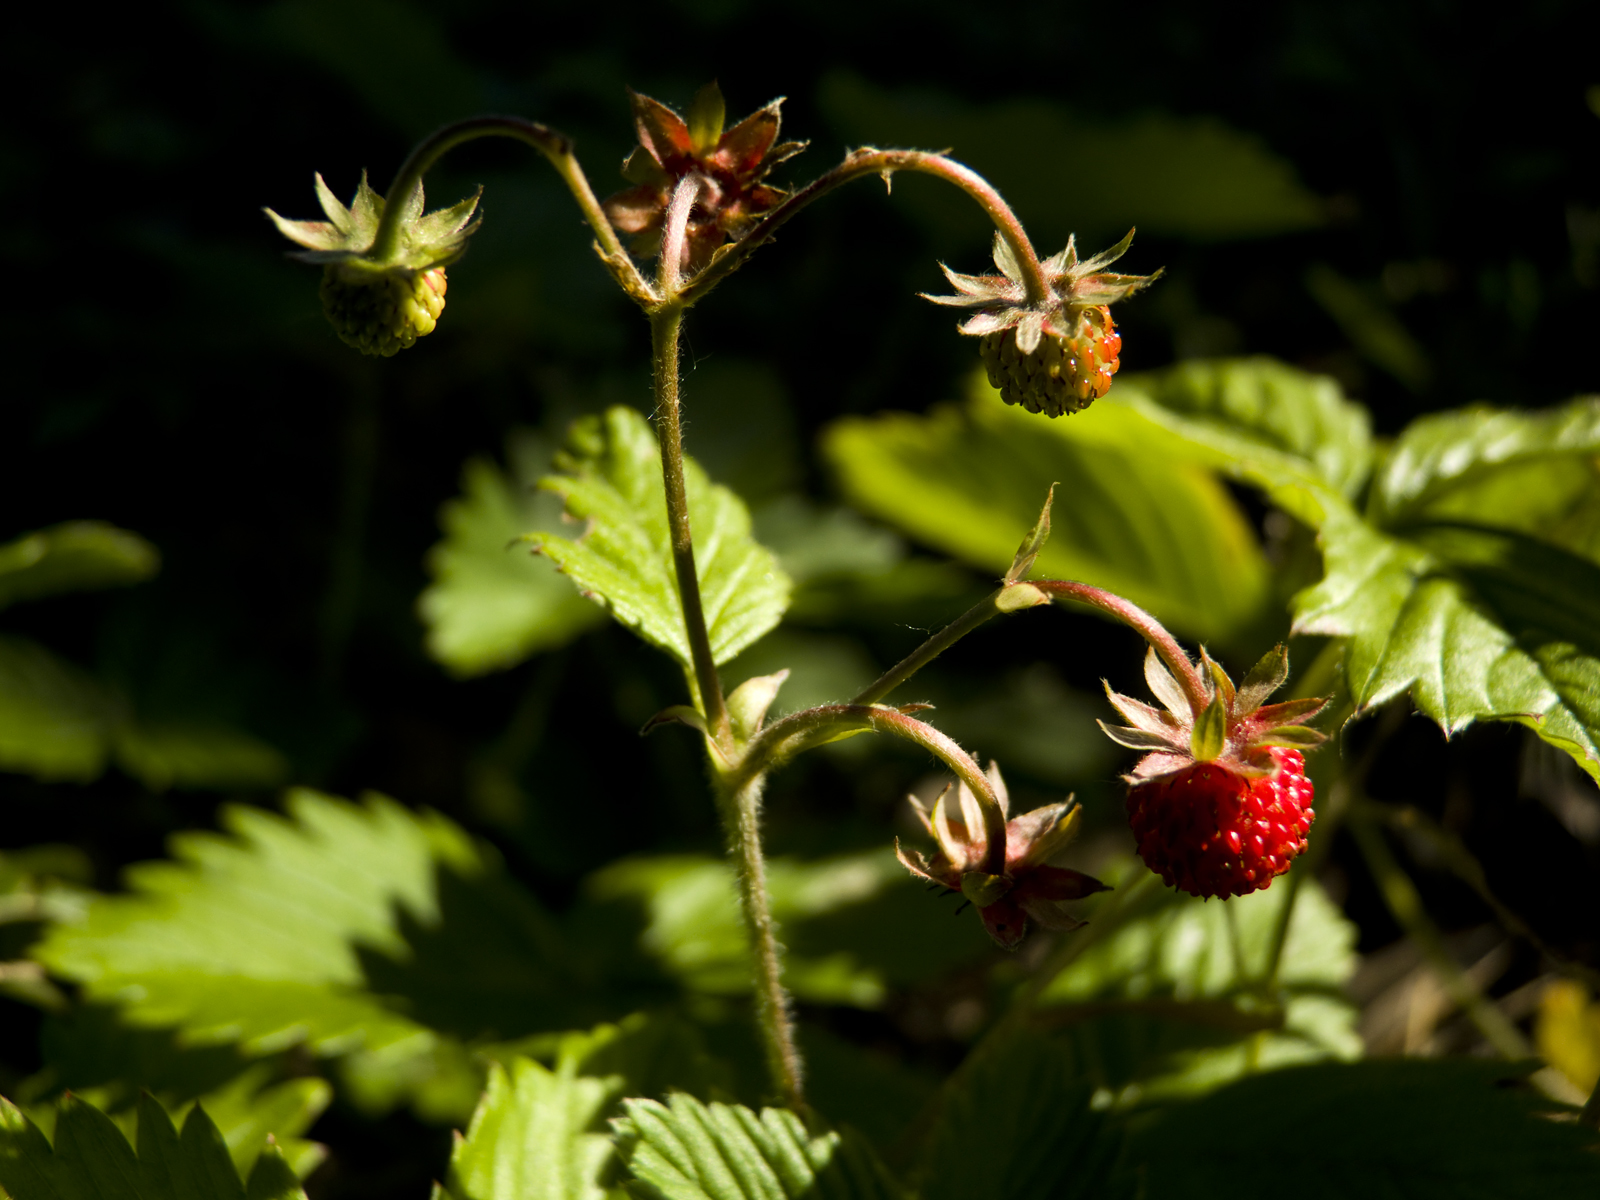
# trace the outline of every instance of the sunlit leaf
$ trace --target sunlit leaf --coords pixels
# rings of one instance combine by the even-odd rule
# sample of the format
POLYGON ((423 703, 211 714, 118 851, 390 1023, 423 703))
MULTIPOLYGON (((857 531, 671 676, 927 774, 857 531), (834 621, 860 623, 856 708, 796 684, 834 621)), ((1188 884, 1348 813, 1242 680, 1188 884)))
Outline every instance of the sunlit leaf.
MULTIPOLYGON (((692 659, 676 586, 657 442, 648 421, 635 411, 620 406, 574 424, 566 450, 556 461, 559 471, 540 485, 564 497, 568 514, 587 526, 573 538, 546 532, 530 536, 530 541, 585 591, 646 640, 670 652, 687 670, 692 659)), ((733 492, 711 483, 691 459, 685 467, 697 567, 713 656, 720 663, 731 658, 777 624, 787 606, 791 584, 772 554, 751 538, 749 512, 733 492)))
POLYGON ((1600 1194, 1600 1137, 1577 1122, 1548 1119, 1561 1110, 1524 1083, 1527 1066, 1458 1058, 1307 1065, 1250 1076, 1195 1102, 1172 1106, 1137 1130, 1130 1160, 1140 1163, 1147 1194, 1208 1200, 1237 1197, 1241 1180, 1259 1176, 1265 1147, 1283 1152, 1277 1161, 1295 1196, 1326 1200, 1374 1193, 1416 1200, 1578 1200, 1600 1194))
POLYGON ((1562 979, 1549 982, 1542 995, 1535 1025, 1535 1038, 1541 1056, 1560 1071, 1584 1094, 1592 1093, 1600 1081, 1600 1004, 1593 1001, 1585 987, 1575 981, 1562 979))
POLYGON ((491 463, 475 458, 463 470, 462 496, 445 504, 439 518, 446 537, 429 552, 428 565, 434 581, 420 598, 418 607, 427 628, 428 653, 458 676, 468 676, 515 665, 531 655, 562 645, 602 619, 566 578, 562 578, 549 560, 530 554, 526 545, 515 544, 524 532, 554 523, 559 514, 560 502, 532 491, 532 479, 516 483, 491 463))
MULTIPOLYGON (((1292 890, 1283 880, 1263 891, 1213 904, 1163 888, 1114 932, 1094 943, 1047 987, 1041 997, 1041 1019, 1072 1034, 1095 1083, 1128 1100, 1201 1091, 1240 1076, 1250 1065, 1277 1066, 1329 1058, 1353 1058, 1361 1052, 1353 1008, 1340 992, 1355 968, 1356 928, 1339 913, 1313 879, 1301 879, 1276 983, 1284 1004, 1280 1019, 1264 1013, 1259 997, 1278 917, 1292 890), (1238 958, 1230 925, 1237 927, 1238 958)), ((1131 865, 1114 877, 1119 890, 1131 887, 1145 869, 1131 865)))
MULTIPOLYGON (((1298 180, 1293 167, 1256 138, 1215 119, 1153 113, 1114 119, 1043 100, 1008 100, 979 107, 965 105, 947 93, 882 89, 855 75, 839 72, 825 78, 818 94, 821 107, 836 129, 852 144, 943 147, 990 179, 1014 205, 1044 252, 1064 245, 1069 234, 1113 239, 1135 224, 1142 232, 1206 240, 1258 236, 1317 226, 1323 219, 1323 203, 1298 180)), ((896 181, 895 199, 946 237, 969 231, 986 238, 987 228, 971 202, 951 189, 903 187, 896 181)))
POLYGON ((553 1071, 526 1058, 513 1058, 507 1066, 490 1065, 487 1086, 464 1139, 457 1142, 451 1158, 449 1188, 454 1200, 599 1200, 607 1194, 600 1178, 614 1155, 603 1117, 621 1091, 622 1078, 579 1075, 577 1059, 565 1055, 553 1071))
POLYGON ((1102 405, 1069 419, 1050 421, 1003 404, 979 375, 972 401, 963 408, 937 408, 925 416, 899 413, 839 420, 824 433, 823 449, 853 504, 921 540, 998 576, 1009 567, 1020 536, 1034 524, 1047 488, 1058 482, 1051 538, 1036 561, 1033 576, 1087 579, 1133 600, 1189 635, 1218 638, 1239 630, 1257 616, 1267 591, 1267 566, 1250 523, 1211 470, 1154 456, 1145 441, 1156 430, 1129 406, 1102 405))
POLYGON ((33 532, 0 547, 0 609, 20 601, 66 592, 90 590, 136 583, 152 577, 159 569, 159 555, 153 546, 137 535, 102 522, 80 520, 33 532))
POLYGON ((619 1151, 641 1195, 671 1200, 799 1200, 803 1197, 828 1196, 843 1200, 874 1200, 902 1194, 861 1138, 835 1132, 814 1133, 787 1109, 765 1108, 759 1113, 741 1106, 718 1103, 706 1104, 680 1093, 666 1102, 629 1099, 624 1105, 625 1115, 614 1123, 619 1151))

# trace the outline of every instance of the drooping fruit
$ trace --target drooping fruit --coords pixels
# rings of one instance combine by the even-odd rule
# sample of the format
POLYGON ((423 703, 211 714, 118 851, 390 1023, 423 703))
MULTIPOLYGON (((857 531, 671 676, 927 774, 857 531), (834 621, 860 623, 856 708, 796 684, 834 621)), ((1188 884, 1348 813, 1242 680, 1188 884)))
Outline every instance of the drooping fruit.
POLYGON ((1188 664, 1181 684, 1152 649, 1146 657, 1146 678, 1165 711, 1107 690, 1108 696, 1131 727, 1100 726, 1123 746, 1150 751, 1128 776, 1127 810, 1142 860, 1171 886, 1201 897, 1230 897, 1267 887, 1304 849, 1313 818, 1313 789, 1300 751, 1320 744, 1326 736, 1300 722, 1320 711, 1327 701, 1313 697, 1264 706, 1263 701, 1288 678, 1287 653, 1281 645, 1263 658, 1238 688, 1202 649, 1203 672, 1188 664))

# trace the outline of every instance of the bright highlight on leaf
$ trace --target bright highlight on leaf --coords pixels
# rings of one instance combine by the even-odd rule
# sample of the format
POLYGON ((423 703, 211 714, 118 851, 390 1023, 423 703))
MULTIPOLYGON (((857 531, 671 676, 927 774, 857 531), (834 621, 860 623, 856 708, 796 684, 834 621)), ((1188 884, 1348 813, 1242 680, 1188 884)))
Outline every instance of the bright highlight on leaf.
MULTIPOLYGON (((568 515, 587 526, 573 537, 543 532, 527 537, 586 593, 645 640, 669 652, 689 671, 692 660, 675 578, 657 442, 649 423, 637 411, 619 406, 575 424, 565 450, 557 459, 558 472, 540 484, 564 498, 568 515)), ((713 655, 719 665, 775 627, 787 607, 792 585, 772 554, 751 537, 749 512, 736 494, 711 482, 692 459, 686 459, 685 468, 698 574, 713 655)))

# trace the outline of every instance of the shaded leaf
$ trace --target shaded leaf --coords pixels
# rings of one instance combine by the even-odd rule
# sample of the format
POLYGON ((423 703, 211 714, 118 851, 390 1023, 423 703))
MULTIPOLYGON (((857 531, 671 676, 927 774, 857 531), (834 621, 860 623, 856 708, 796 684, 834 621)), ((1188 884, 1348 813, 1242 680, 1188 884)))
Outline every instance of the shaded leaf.
MULTIPOLYGON (((100 1110, 78 1098, 67 1097, 55 1125, 54 1144, 10 1102, 0 1097, 0 1189, 13 1200, 244 1200, 248 1195, 219 1130, 199 1106, 192 1108, 179 1133, 161 1105, 147 1097, 139 1105, 137 1153, 117 1125, 100 1110)), ((304 1192, 273 1150, 268 1152, 251 1173, 248 1200, 304 1200, 304 1192)))
POLYGON ((1060 1039, 1018 1032, 985 1039, 948 1083, 920 1160, 924 1200, 967 1200, 975 1195, 995 1200, 1026 1200, 1047 1196, 1055 1200, 1119 1196, 1129 1192, 1110 1178, 1120 1149, 1120 1132, 1102 1111, 1090 1111, 1094 1086, 1070 1044, 1060 1039))
MULTIPOLYGON (((644 639, 670 652, 687 671, 691 661, 671 551, 658 446, 649 422, 634 410, 618 406, 574 424, 566 450, 556 459, 560 473, 543 480, 541 486, 564 497, 568 516, 588 524, 576 539, 542 532, 528 538, 583 590, 644 639)), ((713 484, 690 458, 685 460, 685 472, 702 598, 714 659, 724 663, 777 624, 787 606, 791 585, 772 554, 751 538, 749 511, 730 490, 713 484)))
POLYGON ((1392 376, 1413 392, 1423 392, 1431 382, 1433 371, 1425 351, 1388 304, 1376 286, 1364 286, 1347 278, 1328 265, 1319 263, 1308 269, 1305 279, 1307 290, 1339 327, 1360 355, 1392 376))
POLYGON ((1374 1061, 1300 1066, 1245 1078, 1198 1101, 1169 1108, 1136 1132, 1131 1159, 1140 1163, 1149 1196, 1178 1195, 1202 1200, 1238 1196, 1240 1180, 1260 1175, 1263 1147, 1282 1147, 1287 1156, 1280 1169, 1292 1172, 1294 1195, 1319 1200, 1375 1193, 1414 1200, 1575 1200, 1600 1193, 1600 1156, 1595 1133, 1574 1122, 1549 1120, 1561 1107, 1538 1095, 1522 1081, 1530 1067, 1467 1059, 1374 1061))
POLYGON ((1150 423, 1126 406, 1102 406, 1071 420, 1048 422, 1003 404, 979 375, 974 382, 974 399, 964 408, 939 407, 924 417, 898 413, 836 421, 824 434, 823 449, 852 503, 947 553, 999 575, 1012 564, 1019 530, 1028 530, 1038 518, 1040 498, 1057 479, 1063 481, 1052 516, 1051 537, 1036 559, 1033 576, 1085 578, 1129 598, 1191 635, 1221 638, 1253 621, 1266 596, 1267 568, 1251 526, 1227 491, 1206 468, 1163 460, 1149 451, 1150 423))
POLYGON ((618 1149, 641 1195, 679 1200, 792 1200, 820 1196, 849 1200, 899 1196, 901 1192, 863 1141, 856 1136, 834 1132, 811 1133, 792 1111, 766 1107, 759 1114, 745 1107, 719 1103, 705 1104, 688 1095, 676 1094, 665 1104, 650 1100, 627 1100, 623 1116, 614 1122, 618 1149))
POLYGON ((0 636, 0 769, 23 772, 41 779, 88 782, 103 773, 110 751, 110 732, 114 715, 109 697, 92 679, 30 640, 0 636))
MULTIPOLYGON (((1071 1034, 1093 1080, 1124 1102, 1203 1091, 1244 1074, 1252 1060, 1268 1067, 1330 1058, 1353 1058, 1361 1052, 1353 1008, 1341 991, 1354 969, 1356 932, 1312 878, 1301 878, 1278 975, 1278 987, 1284 1003, 1281 1015, 1264 1012, 1257 997, 1279 916, 1292 891, 1283 880, 1263 891, 1213 904, 1167 889, 1158 891, 1113 932, 1091 945, 1041 992, 1040 1019, 1071 1034), (1241 961, 1235 959, 1229 913, 1237 928, 1241 961)), ((1119 889, 1129 888, 1145 869, 1132 863, 1114 878, 1119 889)))
POLYGON ((526 531, 553 522, 560 512, 557 501, 531 492, 532 479, 516 483, 491 463, 475 458, 464 466, 461 496, 444 504, 439 520, 446 537, 430 550, 427 563, 434 582, 420 596, 417 607, 428 629, 426 643, 429 653, 457 676, 469 676, 512 666, 534 654, 560 646, 598 622, 600 616, 548 560, 529 553, 526 546, 513 544, 526 531))
POLYGON ((175 723, 153 724, 131 721, 115 730, 114 741, 117 765, 155 792, 171 787, 194 788, 266 789, 280 785, 289 777, 290 765, 278 750, 250 734, 225 727, 175 723))
POLYGON ((0 608, 21 601, 62 593, 93 590, 136 583, 152 577, 159 570, 160 556, 154 547, 136 534, 102 522, 80 520, 33 532, 0 547, 0 608))

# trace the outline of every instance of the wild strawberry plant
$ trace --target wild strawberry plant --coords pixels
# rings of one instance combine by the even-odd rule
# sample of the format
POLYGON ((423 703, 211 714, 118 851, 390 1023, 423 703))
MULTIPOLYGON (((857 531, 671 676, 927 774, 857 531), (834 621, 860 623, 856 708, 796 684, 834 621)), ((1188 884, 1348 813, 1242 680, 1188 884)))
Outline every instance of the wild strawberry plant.
MULTIPOLYGON (((1081 260, 1074 242, 1045 260, 992 185, 942 153, 864 148, 792 193, 769 179, 803 144, 781 141, 777 101, 730 126, 714 84, 683 114, 637 93, 626 188, 601 202, 563 134, 527 120, 486 116, 447 127, 417 146, 384 196, 363 180, 349 208, 316 178, 324 220, 271 219, 323 273, 322 304, 340 339, 369 356, 412 350, 445 313, 446 273, 476 229, 477 196, 427 212, 422 179, 446 152, 481 137, 512 137, 542 154, 572 192, 605 270, 647 320, 654 355, 650 402, 580 418, 540 480, 542 511, 481 464, 451 514, 425 611, 436 658, 466 674, 576 637, 602 611, 677 664, 683 698, 649 719, 645 734, 695 739, 727 858, 622 859, 594 874, 568 914, 550 913, 462 828, 375 795, 354 803, 300 789, 280 814, 235 806, 223 833, 179 836, 167 861, 134 869, 127 894, 98 896, 6 859, 1 902, 49 929, 1 978, 60 1009, 58 1071, 0 1106, 0 1188, 11 1197, 297 1196, 318 1149, 300 1138, 335 1089, 353 1106, 463 1125, 435 1194, 463 1200, 630 1195, 682 1197, 1224 1195, 1268 1169, 1288 1188, 1333 1196, 1376 1185, 1406 1196, 1592 1195, 1600 1179, 1595 1082, 1537 1064, 1523 1033, 1451 961, 1377 828, 1391 819, 1329 734, 1402 696, 1449 733, 1480 719, 1521 723, 1600 779, 1600 400, 1537 413, 1472 409, 1425 418, 1379 449, 1363 411, 1326 382, 1267 360, 1194 363, 1116 384, 1121 342, 1110 308, 1157 279, 1108 271, 1132 240, 1081 260), (845 183, 921 173, 963 192, 995 226, 993 275, 947 273, 983 369, 964 408, 838 422, 823 450, 856 507, 1000 576, 996 588, 855 694, 783 710, 789 668, 735 675, 802 594, 780 554, 757 538, 747 504, 684 451, 683 324, 791 221, 845 183), (993 620, 1034 621, 1038 639, 1064 635, 1043 608, 1089 610, 1142 636, 1152 704, 1108 690, 1111 741, 1146 753, 1125 778, 1137 853, 1094 869, 1073 843, 1084 812, 1071 796, 1029 810, 906 689, 927 665, 993 620), (861 1096, 810 1084, 848 1047, 799 1032, 795 1004, 872 1007, 884 1000, 895 922, 849 922, 854 903, 902 885, 907 875, 960 901, 1006 958, 986 982, 998 1011, 948 1079, 861 1096), (1396 918, 1425 949, 1498 1060, 1366 1061, 1344 998, 1354 935, 1312 874, 1338 824, 1352 828, 1396 918), (873 852, 805 865, 765 857, 761 809, 769 778, 798 757, 866 734, 905 741, 948 773, 944 789, 910 804, 915 823, 893 861, 873 852), (1316 537, 1320 581, 1282 596, 1218 477, 1251 489, 1316 537), (1298 644, 1321 648, 1297 679, 1280 643, 1237 677, 1166 629, 1270 629, 1285 604, 1298 644), (1124 518, 1114 532, 1080 516, 1094 494, 1124 518)), ((141 578, 155 560, 132 535, 88 526, 50 530, 0 549, 0 602, 141 578)), ((31 668, 61 705, 99 713, 90 754, 194 770, 195 753, 158 755, 133 719, 38 647, 8 638, 0 652, 31 668)), ((48 775, 58 760, 0 696, 0 754, 6 766, 48 775)))

